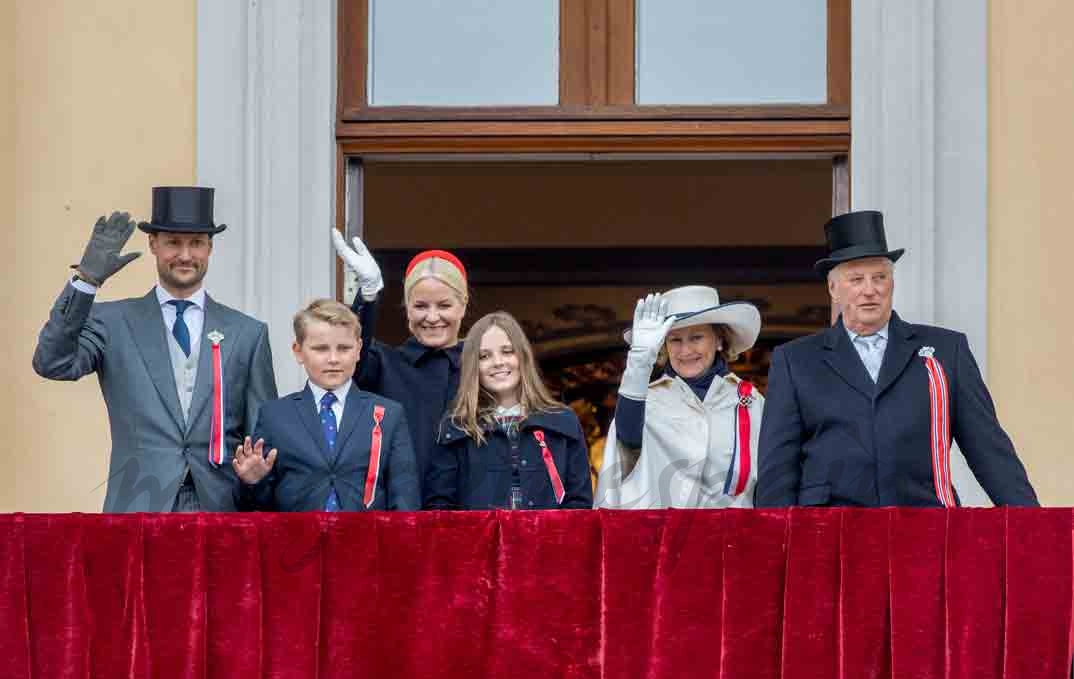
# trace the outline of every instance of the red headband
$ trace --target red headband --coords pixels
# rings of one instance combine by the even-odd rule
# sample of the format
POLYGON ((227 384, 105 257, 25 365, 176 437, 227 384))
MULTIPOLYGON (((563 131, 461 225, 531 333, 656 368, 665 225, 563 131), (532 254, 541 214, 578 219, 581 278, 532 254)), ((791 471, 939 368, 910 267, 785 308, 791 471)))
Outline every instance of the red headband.
POLYGON ((416 266, 423 261, 429 259, 436 258, 445 260, 457 268, 463 279, 467 281, 467 275, 466 270, 462 263, 456 256, 449 252, 442 250, 427 250, 418 254, 411 260, 406 269, 405 274, 408 277, 416 266))

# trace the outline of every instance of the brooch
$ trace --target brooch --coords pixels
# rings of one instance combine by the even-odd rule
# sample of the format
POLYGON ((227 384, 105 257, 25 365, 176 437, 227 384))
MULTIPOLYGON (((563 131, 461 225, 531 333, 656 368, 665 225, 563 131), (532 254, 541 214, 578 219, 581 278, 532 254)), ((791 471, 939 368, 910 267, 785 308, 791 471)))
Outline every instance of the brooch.
POLYGON ((934 347, 928 346, 922 346, 918 352, 919 357, 929 358, 933 357, 935 351, 934 347))
POLYGON ((207 338, 211 341, 214 346, 219 346, 219 345, 225 337, 224 334, 217 330, 214 330, 207 334, 207 338))

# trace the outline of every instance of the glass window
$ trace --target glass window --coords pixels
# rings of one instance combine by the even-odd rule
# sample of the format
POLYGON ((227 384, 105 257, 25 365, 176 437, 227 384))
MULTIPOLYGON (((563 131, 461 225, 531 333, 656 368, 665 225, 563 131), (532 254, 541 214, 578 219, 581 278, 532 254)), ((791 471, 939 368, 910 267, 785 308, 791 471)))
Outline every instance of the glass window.
POLYGON ((488 106, 557 105, 559 89, 559 0, 369 0, 368 103, 372 106, 488 106))
POLYGON ((636 0, 636 93, 638 105, 824 104, 827 100, 827 0, 636 0))

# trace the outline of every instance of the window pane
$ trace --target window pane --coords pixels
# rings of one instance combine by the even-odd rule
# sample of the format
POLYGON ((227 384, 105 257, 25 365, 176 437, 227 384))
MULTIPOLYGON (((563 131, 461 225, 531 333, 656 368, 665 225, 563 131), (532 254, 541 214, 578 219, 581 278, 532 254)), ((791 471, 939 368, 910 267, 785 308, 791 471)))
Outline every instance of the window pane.
POLYGON ((827 0, 637 0, 637 59, 636 82, 638 104, 717 105, 788 103, 819 104, 827 102, 827 0))
POLYGON ((423 106, 474 106, 557 105, 558 97, 559 0, 369 0, 369 47, 368 100, 372 106, 418 105, 423 106))

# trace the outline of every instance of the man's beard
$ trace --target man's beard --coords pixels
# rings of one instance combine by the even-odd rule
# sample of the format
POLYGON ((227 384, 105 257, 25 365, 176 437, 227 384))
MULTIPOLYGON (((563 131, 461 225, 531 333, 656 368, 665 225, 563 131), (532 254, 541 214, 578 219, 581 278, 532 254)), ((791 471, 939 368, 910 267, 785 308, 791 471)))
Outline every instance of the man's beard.
POLYGON ((194 277, 181 279, 173 274, 169 268, 158 272, 162 283, 167 287, 179 290, 195 290, 200 287, 207 272, 207 267, 195 271, 194 277))

